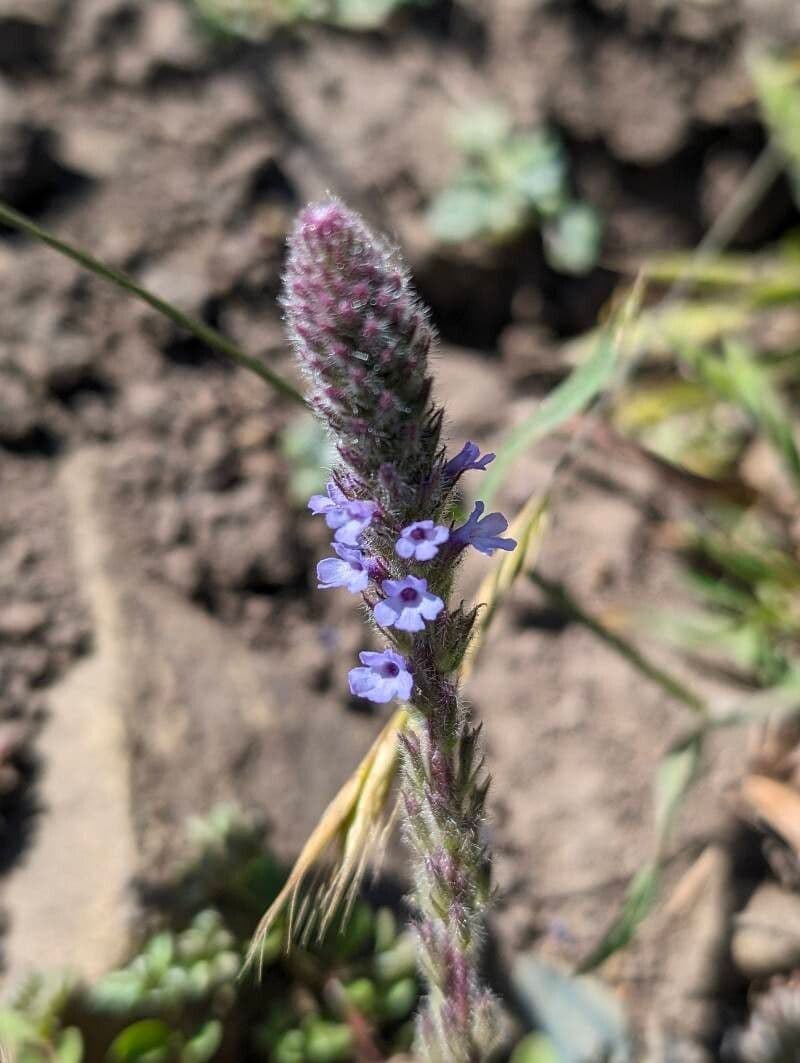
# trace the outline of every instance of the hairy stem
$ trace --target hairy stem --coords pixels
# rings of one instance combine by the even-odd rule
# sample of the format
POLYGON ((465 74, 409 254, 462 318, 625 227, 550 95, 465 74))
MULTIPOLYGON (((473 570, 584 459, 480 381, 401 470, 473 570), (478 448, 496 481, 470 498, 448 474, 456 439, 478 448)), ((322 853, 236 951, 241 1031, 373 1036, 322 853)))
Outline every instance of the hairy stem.
POLYGON ((415 902, 417 907, 421 965, 429 985, 429 995, 419 1019, 418 1036, 420 1053, 431 1063, 479 1063, 486 1058, 495 1036, 494 1001, 478 977, 484 914, 490 895, 488 854, 481 838, 485 799, 488 786, 479 749, 479 728, 473 727, 459 702, 456 688, 442 674, 434 674, 431 686, 438 689, 437 705, 412 705, 410 723, 403 740, 403 799, 406 838, 414 857, 415 902))

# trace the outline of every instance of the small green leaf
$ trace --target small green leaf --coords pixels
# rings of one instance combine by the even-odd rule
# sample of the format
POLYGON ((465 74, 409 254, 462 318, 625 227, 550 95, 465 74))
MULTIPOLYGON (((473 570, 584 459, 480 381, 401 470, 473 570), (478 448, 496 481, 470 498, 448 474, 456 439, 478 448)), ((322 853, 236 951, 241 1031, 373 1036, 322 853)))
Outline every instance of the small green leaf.
POLYGON ((316 1020, 308 1025, 306 1032, 305 1059, 310 1063, 344 1063, 353 1059, 354 1041, 354 1035, 352 1029, 346 1024, 334 1023, 321 1020, 316 1020))
POLYGON ((540 132, 513 138, 496 162, 496 166, 506 174, 510 187, 541 214, 550 215, 559 210, 563 204, 566 184, 566 161, 559 141, 549 133, 540 132))
POLYGON ((335 6, 336 11, 335 24, 346 29, 363 30, 375 29, 383 25, 396 8, 400 7, 404 0, 339 0, 335 6))
POLYGON ((55 1055, 55 1063, 82 1063, 84 1056, 84 1044, 81 1032, 76 1027, 68 1027, 59 1037, 55 1055))
POLYGON ((222 1042, 223 1036, 223 1026, 218 1020, 209 1020, 188 1040, 181 1053, 181 1063, 206 1063, 213 1059, 222 1042))
POLYGON ((435 237, 444 243, 458 243, 478 238, 488 228, 491 209, 490 195, 487 190, 470 183, 460 183, 441 191, 434 200, 428 212, 428 222, 435 237))
POLYGON ((552 1042, 546 1035, 539 1033, 531 1033, 518 1043, 511 1056, 509 1063, 562 1063, 552 1042))
POLYGON ((508 112, 503 108, 489 103, 472 109, 458 117, 453 125, 453 139, 458 148, 466 155, 479 157, 487 155, 498 148, 511 132, 511 124, 508 112))
POLYGON ((418 1001, 420 993, 419 985, 415 977, 406 977, 396 982, 387 989, 383 996, 382 1003, 382 1011, 384 1016, 391 1021, 395 1022, 405 1019, 410 1015, 418 1001))
POLYGON ((525 955, 515 962, 512 972, 512 983, 517 997, 527 1019, 541 1029, 550 1041, 557 1063, 585 1063, 589 1061, 610 1060, 621 1063, 633 1060, 627 1027, 618 1000, 595 978, 573 976, 531 955, 525 955))
POLYGON ((19 1010, 9 1008, 0 1011, 0 1043, 15 1043, 27 1040, 39 1041, 39 1032, 33 1020, 19 1010))
POLYGON ((123 1030, 112 1043, 109 1050, 109 1060, 113 1063, 133 1063, 140 1060, 148 1054, 161 1049, 166 1054, 169 1047, 171 1032, 170 1027, 162 1021, 153 1019, 146 1019, 137 1022, 123 1030))
POLYGON ((153 973, 163 974, 171 964, 174 953, 174 939, 172 933, 164 932, 156 935, 148 941, 144 951, 147 959, 149 970, 153 973))
POLYGON ((543 244, 545 257, 552 268, 561 272, 578 275, 589 272, 596 264, 599 255, 602 235, 602 225, 597 211, 585 204, 572 204, 556 215, 543 229, 543 244))

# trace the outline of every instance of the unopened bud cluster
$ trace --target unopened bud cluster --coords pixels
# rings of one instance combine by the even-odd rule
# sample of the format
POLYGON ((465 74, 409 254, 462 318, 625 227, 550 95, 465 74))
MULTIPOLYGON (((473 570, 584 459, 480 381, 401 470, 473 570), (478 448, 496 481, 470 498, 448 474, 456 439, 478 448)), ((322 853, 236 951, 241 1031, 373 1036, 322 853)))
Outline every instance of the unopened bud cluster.
POLYGON ((341 588, 361 596, 388 645, 383 651, 364 651, 349 676, 351 694, 384 704, 397 697, 409 705, 411 724, 403 736, 405 833, 413 853, 421 964, 429 986, 429 998, 419 1021, 418 1053, 431 1063, 476 1063, 485 1058, 493 1038, 493 1000, 478 978, 478 964, 484 912, 489 896, 489 861, 481 839, 486 788, 478 737, 459 698, 457 670, 468 644, 476 612, 449 604, 455 569, 462 553, 469 545, 488 555, 517 545, 503 535, 508 523, 498 512, 484 516, 481 502, 461 526, 452 519, 461 475, 470 470, 482 471, 493 458, 470 441, 449 461, 440 442, 443 411, 433 403, 426 359, 434 337, 428 314, 415 295, 398 255, 338 200, 328 200, 303 210, 290 239, 283 303, 296 355, 310 383, 311 405, 327 425, 340 457, 324 495, 314 495, 308 506, 333 531, 332 556, 319 562, 317 572, 320 588, 341 588))

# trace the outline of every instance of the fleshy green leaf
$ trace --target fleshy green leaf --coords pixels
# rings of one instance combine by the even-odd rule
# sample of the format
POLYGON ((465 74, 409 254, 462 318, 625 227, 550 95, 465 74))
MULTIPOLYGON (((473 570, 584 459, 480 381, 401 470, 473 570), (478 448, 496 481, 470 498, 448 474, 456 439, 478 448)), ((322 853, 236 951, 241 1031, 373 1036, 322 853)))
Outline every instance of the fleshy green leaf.
POLYGON ((84 1056, 84 1046, 82 1034, 76 1027, 70 1027, 63 1032, 59 1038, 55 1054, 55 1063, 82 1063, 84 1056))
POLYGON ((552 1042, 546 1035, 539 1033, 532 1033, 523 1038, 515 1047, 509 1063, 562 1063, 552 1042))
POLYGON ((549 133, 540 132, 514 137, 505 149, 494 162, 495 167, 503 172, 511 189, 520 195, 526 203, 544 215, 552 215, 560 209, 564 202, 566 185, 566 161, 559 141, 549 133))
POLYGON ((531 955, 524 955, 514 965, 511 977, 516 996, 529 1021, 541 1029, 550 1041, 558 1063, 586 1063, 597 1060, 607 1060, 622 1063, 633 1060, 628 1032, 620 1005, 612 994, 597 979, 567 974, 531 955))
POLYGON ((151 1053, 161 1050, 166 1054, 169 1047, 171 1032, 170 1028, 165 1022, 154 1019, 144 1019, 129 1026, 116 1037, 109 1049, 109 1059, 115 1063, 134 1063, 151 1053))
POLYGON ((210 1020, 203 1025, 187 1042, 181 1053, 181 1063, 206 1063, 213 1059, 222 1042, 223 1034, 222 1024, 217 1020, 210 1020))
POLYGON ((428 213, 428 222, 434 235, 437 239, 447 243, 457 243, 478 238, 490 226, 491 200, 489 192, 475 183, 461 182, 441 191, 432 203, 428 213))
POLYGON ((552 220, 547 222, 543 230, 543 242, 545 257, 552 268, 563 273, 580 275, 588 272, 596 265, 600 250, 602 234, 602 226, 599 215, 593 208, 585 204, 573 204, 558 213, 552 220))
POLYGON ((458 116, 453 125, 453 138, 456 145, 465 155, 479 157, 486 156, 501 145, 511 132, 511 122, 508 113, 504 108, 491 104, 484 104, 458 116))

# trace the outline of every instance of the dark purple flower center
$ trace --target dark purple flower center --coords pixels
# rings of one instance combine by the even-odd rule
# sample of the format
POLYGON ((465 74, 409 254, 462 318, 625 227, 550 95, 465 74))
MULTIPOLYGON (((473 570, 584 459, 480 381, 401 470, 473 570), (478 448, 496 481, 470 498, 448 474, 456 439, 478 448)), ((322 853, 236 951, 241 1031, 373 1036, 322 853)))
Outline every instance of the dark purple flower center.
POLYGON ((353 571, 360 572, 364 570, 364 565, 360 561, 356 560, 351 560, 348 562, 353 571))
POLYGON ((417 591, 411 587, 406 587, 401 591, 399 596, 401 601, 408 604, 415 603, 418 601, 419 596, 417 591))
POLYGON ((410 534, 410 538, 416 541, 421 541, 425 540, 426 536, 426 530, 422 528, 414 528, 410 534))
POLYGON ((393 662, 386 662, 381 665, 381 675, 385 678, 393 678, 397 676, 400 670, 398 665, 393 662))

